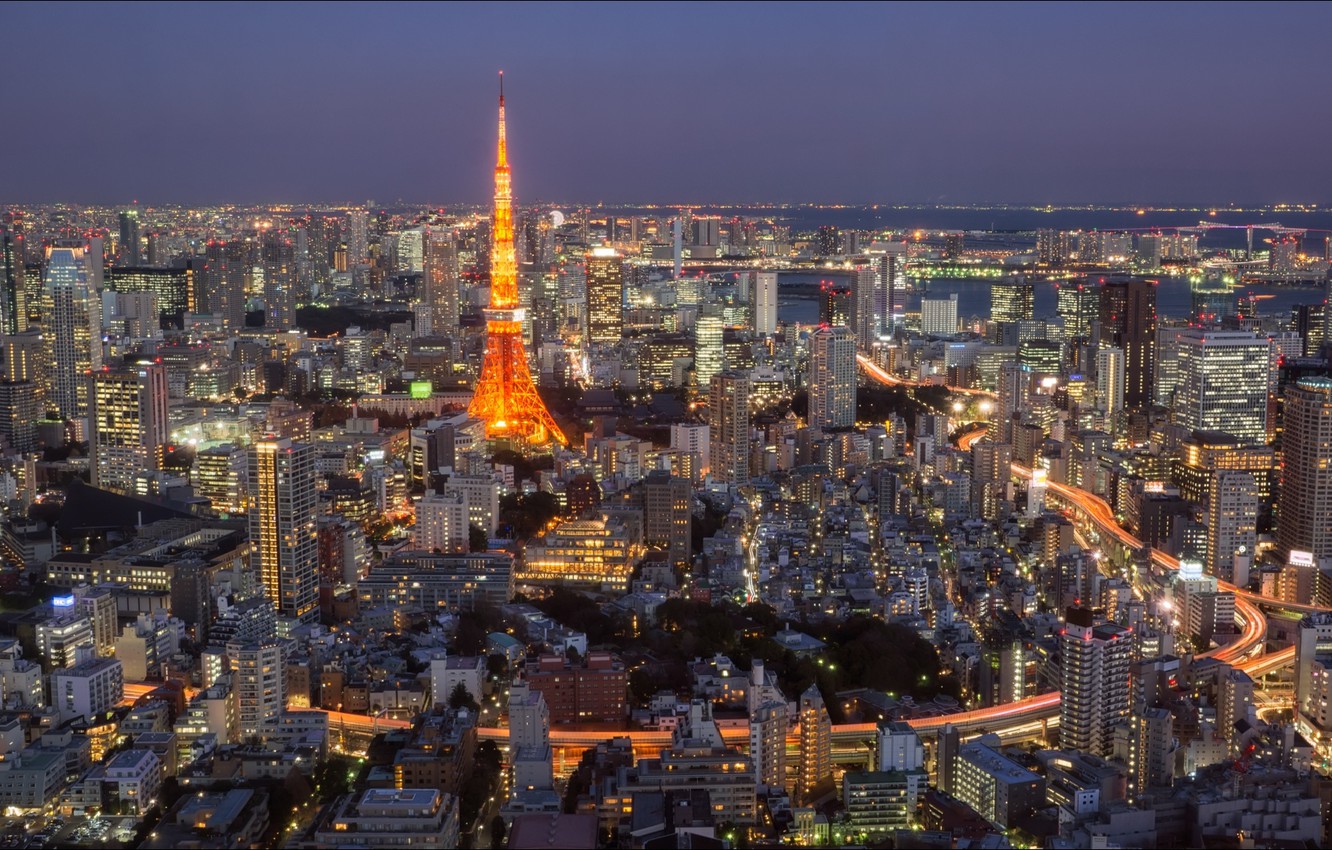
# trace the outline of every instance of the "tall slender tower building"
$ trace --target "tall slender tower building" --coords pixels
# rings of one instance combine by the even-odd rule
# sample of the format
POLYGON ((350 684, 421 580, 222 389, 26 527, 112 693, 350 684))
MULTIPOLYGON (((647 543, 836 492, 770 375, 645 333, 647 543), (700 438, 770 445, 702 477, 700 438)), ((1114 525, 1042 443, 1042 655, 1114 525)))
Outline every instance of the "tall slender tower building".
POLYGON ((455 338, 459 331, 460 318, 459 295, 459 271, 454 231, 442 226, 433 226, 426 232, 424 269, 429 335, 455 338))
POLYGON ((537 446, 567 442, 535 388, 525 350, 522 332, 524 312, 519 304, 517 267, 512 212, 511 176, 507 155, 505 105, 501 74, 498 128, 498 141, 492 238, 490 306, 486 313, 488 335, 483 367, 468 411, 471 416, 484 422, 487 439, 537 446))
POLYGON ((749 485, 750 414, 748 401, 749 379, 743 372, 724 372, 712 377, 710 384, 709 424, 711 464, 712 478, 737 486, 749 485))
POLYGON ((101 305, 89 279, 83 247, 53 247, 48 249, 43 284, 43 337, 48 347, 50 402, 66 419, 87 415, 89 388, 88 373, 101 367, 101 305))
POLYGON ((1061 639, 1063 661, 1060 712, 1060 746, 1066 749, 1074 749, 1105 757, 1111 754, 1115 727, 1128 719, 1130 707, 1130 680, 1129 669, 1133 648, 1132 632, 1115 623, 1096 619, 1090 609, 1070 608, 1067 612, 1065 629, 1061 639))
POLYGON ((132 492, 137 472, 160 470, 169 433, 168 425, 166 368, 159 363, 144 362, 117 369, 106 369, 92 373, 89 411, 92 482, 95 487, 122 492, 132 492))
POLYGON ((1151 404, 1154 386, 1156 327, 1156 297, 1157 281, 1145 278, 1132 277, 1128 278, 1105 278, 1099 285, 1100 301, 1099 306, 1100 344, 1121 348, 1125 355, 1125 374, 1124 405, 1131 410, 1142 410, 1151 404))
POLYGON ((1328 521, 1332 512, 1332 379, 1311 376, 1286 389, 1282 443, 1283 454, 1277 510, 1277 549, 1284 558, 1293 550, 1310 552, 1319 560, 1332 558, 1332 524, 1328 521))
POLYGON ((596 247, 588 255, 586 260, 588 341, 592 343, 616 344, 621 341, 623 334, 623 316, 624 282, 620 254, 612 248, 596 247))
POLYGON ((23 254, 23 236, 7 230, 0 230, 0 331, 7 335, 17 334, 27 329, 27 315, 25 269, 23 254))
POLYGON ((250 508, 249 513, 249 532, 254 566, 279 614, 300 622, 311 622, 318 618, 318 562, 315 511, 317 497, 313 447, 284 439, 262 439, 251 448, 248 463, 250 508))
POLYGON ((809 407, 809 427, 823 430, 852 427, 855 423, 856 399, 856 339, 847 327, 821 327, 810 338, 809 407))

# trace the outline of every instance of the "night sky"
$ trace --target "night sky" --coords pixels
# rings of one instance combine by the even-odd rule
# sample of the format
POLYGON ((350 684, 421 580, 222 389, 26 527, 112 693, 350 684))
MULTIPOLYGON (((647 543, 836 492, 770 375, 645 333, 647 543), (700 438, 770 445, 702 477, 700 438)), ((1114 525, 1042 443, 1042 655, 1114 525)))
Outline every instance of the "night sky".
POLYGON ((150 203, 404 201, 441 203, 485 202, 491 194, 497 68, 505 69, 516 198, 529 201, 708 203, 769 201, 915 203, 1019 202, 1246 203, 1332 200, 1330 4, 893 5, 701 4, 472 4, 104 5, 0 5, 0 202, 150 203))

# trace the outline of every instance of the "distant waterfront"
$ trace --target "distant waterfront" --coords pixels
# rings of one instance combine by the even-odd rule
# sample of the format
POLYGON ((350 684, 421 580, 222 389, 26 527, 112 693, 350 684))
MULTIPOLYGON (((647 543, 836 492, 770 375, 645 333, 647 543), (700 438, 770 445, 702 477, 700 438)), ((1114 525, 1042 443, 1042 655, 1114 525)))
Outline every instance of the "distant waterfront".
MULTIPOLYGON (((785 273, 779 278, 784 290, 779 297, 779 317, 783 322, 812 324, 818 321, 818 301, 803 287, 834 274, 785 273)), ((946 296, 955 292, 958 296, 958 314, 963 319, 975 316, 987 319, 990 310, 989 295, 991 280, 936 278, 926 281, 917 281, 917 287, 928 287, 929 294, 946 296)), ((1249 293, 1265 296, 1260 302, 1260 313, 1286 315, 1297 305, 1323 302, 1326 293, 1319 287, 1288 287, 1257 285, 1245 285, 1234 290, 1234 297, 1249 293)), ((1180 277, 1160 278, 1157 300, 1159 316, 1168 319, 1188 318, 1191 308, 1191 298, 1188 280, 1180 277)), ((1053 318, 1056 314, 1056 299, 1054 283, 1047 281, 1037 281, 1035 285, 1035 313, 1037 318, 1053 318)), ((907 312, 919 311, 920 291, 908 296, 906 307, 907 312)))

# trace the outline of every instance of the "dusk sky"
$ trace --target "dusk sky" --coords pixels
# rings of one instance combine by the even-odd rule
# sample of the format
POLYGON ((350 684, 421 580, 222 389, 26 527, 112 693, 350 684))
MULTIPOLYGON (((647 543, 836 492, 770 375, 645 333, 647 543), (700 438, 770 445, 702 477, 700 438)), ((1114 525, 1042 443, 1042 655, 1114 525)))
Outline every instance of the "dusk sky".
POLYGON ((1332 111, 1327 106, 1332 8, 1329 4, 1073 4, 811 5, 783 4, 133 5, 105 3, 91 6, 0 4, 0 69, 5 105, 0 122, 0 202, 151 203, 395 201, 482 204, 491 194, 497 69, 505 69, 517 201, 694 203, 782 201, 910 203, 1025 202, 1241 203, 1332 200, 1332 111))

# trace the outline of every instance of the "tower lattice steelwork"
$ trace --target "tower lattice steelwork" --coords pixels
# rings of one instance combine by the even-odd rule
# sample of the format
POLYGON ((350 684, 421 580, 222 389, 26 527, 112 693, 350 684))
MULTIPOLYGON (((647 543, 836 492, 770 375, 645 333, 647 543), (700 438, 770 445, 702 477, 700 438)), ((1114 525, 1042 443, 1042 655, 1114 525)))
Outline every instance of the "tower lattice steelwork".
POLYGON ((542 446, 555 442, 567 442, 536 390, 527 360, 522 334, 523 311, 518 300, 517 269, 512 212, 511 175, 507 157, 505 106, 501 73, 500 84, 497 163, 495 169, 495 189, 492 240, 490 305, 485 312, 487 323, 487 344, 482 370, 469 410, 470 415, 485 422, 487 439, 511 441, 529 446, 542 446))

